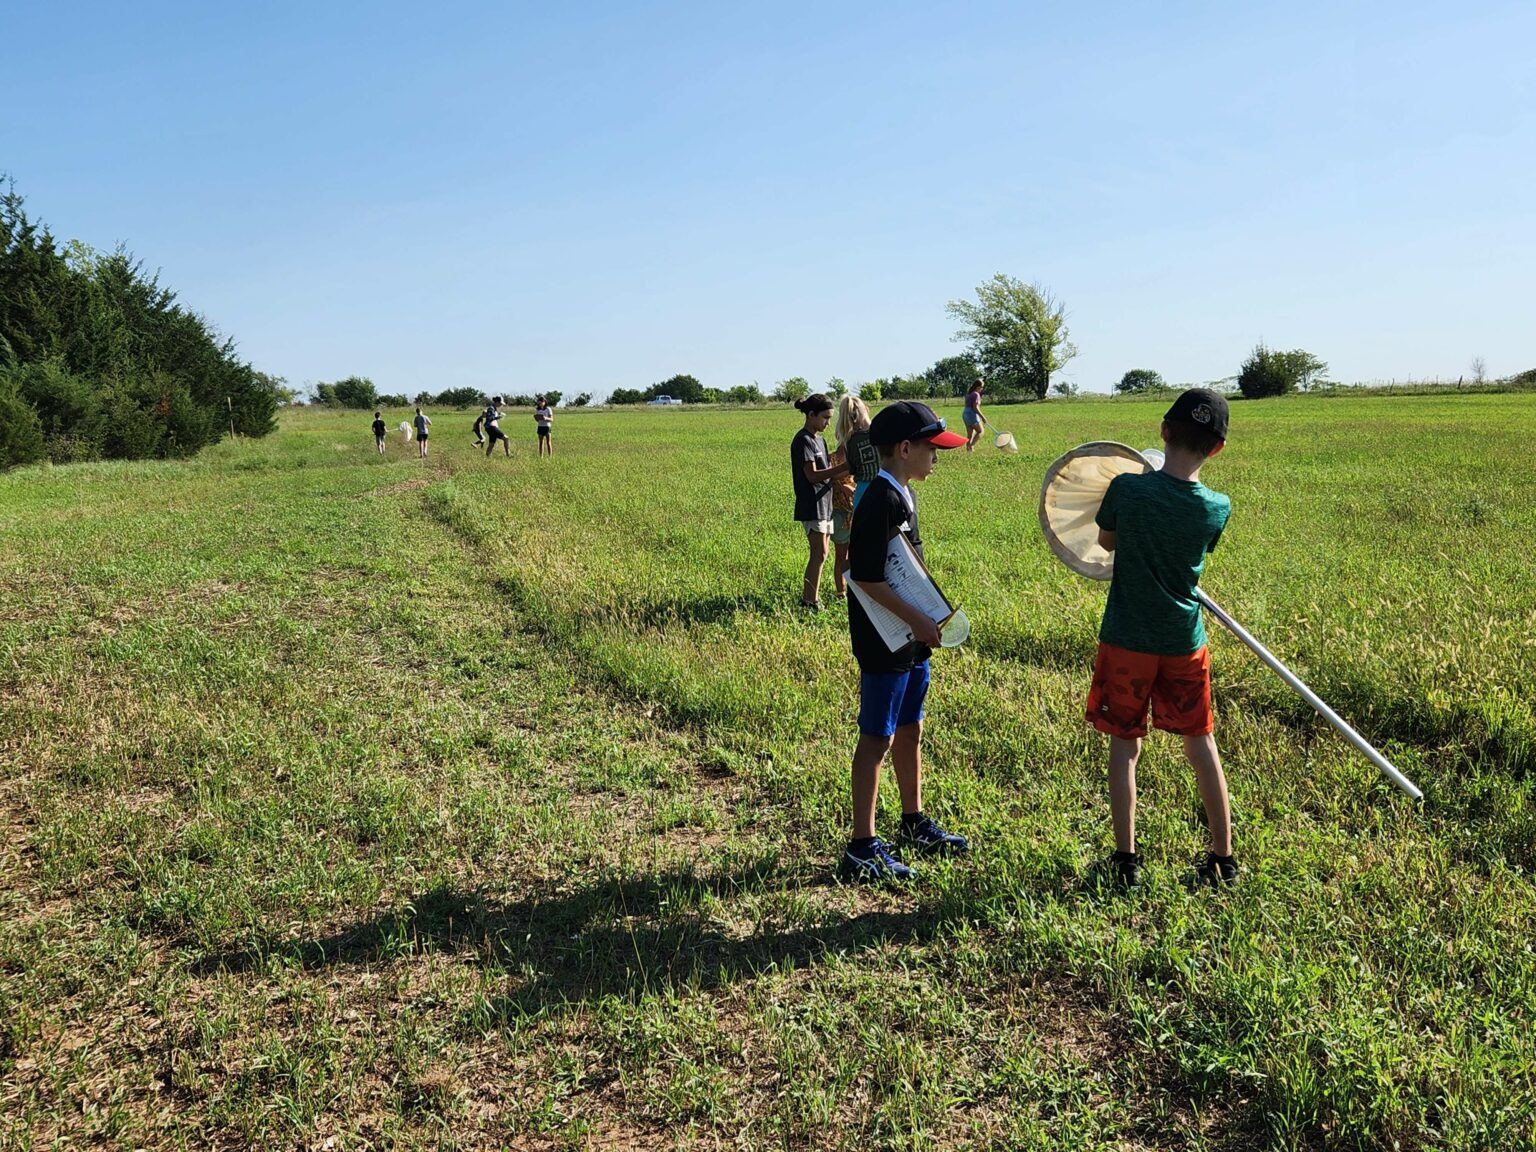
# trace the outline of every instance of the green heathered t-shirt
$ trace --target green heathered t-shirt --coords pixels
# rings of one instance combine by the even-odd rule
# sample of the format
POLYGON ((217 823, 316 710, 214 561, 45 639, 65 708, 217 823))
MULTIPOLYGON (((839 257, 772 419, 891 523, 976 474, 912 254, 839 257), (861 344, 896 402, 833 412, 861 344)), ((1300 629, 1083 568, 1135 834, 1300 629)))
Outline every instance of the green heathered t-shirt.
POLYGON ((1100 528, 1116 533, 1114 570, 1100 633, 1102 643, 1142 653, 1173 656, 1193 653, 1205 644, 1204 623, 1195 591, 1207 554, 1216 547, 1231 513, 1231 499, 1198 483, 1156 472, 1119 475, 1111 483, 1095 519, 1100 528))

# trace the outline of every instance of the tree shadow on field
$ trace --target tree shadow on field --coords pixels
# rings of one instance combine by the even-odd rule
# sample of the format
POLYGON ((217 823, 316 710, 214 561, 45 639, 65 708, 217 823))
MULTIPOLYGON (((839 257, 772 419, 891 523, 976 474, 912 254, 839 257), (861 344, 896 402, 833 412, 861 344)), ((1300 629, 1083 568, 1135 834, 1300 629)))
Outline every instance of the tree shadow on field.
POLYGON ((419 952, 467 954, 516 974, 508 993, 494 1007, 500 1015, 521 1015, 609 996, 628 998, 686 985, 712 989, 757 976, 776 965, 812 966, 829 956, 933 939, 954 916, 945 908, 866 912, 851 916, 827 914, 819 922, 741 934, 729 930, 720 914, 719 899, 776 882, 803 889, 835 883, 826 875, 787 876, 767 860, 743 869, 705 876, 687 867, 650 876, 611 880, 569 889, 546 885, 510 902, 479 887, 434 886, 395 910, 324 937, 298 937, 205 957, 191 968, 199 976, 264 968, 269 959, 288 960, 309 971, 375 964, 419 952))

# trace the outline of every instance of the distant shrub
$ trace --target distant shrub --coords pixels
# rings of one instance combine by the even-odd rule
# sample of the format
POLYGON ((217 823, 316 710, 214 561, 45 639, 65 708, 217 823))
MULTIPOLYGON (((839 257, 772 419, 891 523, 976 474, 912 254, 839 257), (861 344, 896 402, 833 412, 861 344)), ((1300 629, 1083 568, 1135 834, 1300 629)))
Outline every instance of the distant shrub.
POLYGON ((409 407, 410 403, 407 397, 403 394, 382 394, 376 397, 376 407, 409 407))
POLYGON ((1142 392, 1166 389, 1168 385, 1162 376, 1154 370, 1137 368, 1127 371, 1113 387, 1113 392, 1121 394, 1133 394, 1142 392))
POLYGON ((794 376, 779 382, 772 395, 772 399, 779 402, 794 403, 807 397, 810 393, 810 384, 806 378, 799 376, 794 376))
POLYGON ((688 404, 704 402, 704 388, 698 379, 690 374, 678 374, 664 381, 652 385, 644 391, 643 398, 648 401, 664 395, 688 404))
POLYGON ((646 396, 640 390, 624 388, 613 389, 608 399, 608 403, 612 405, 635 405, 645 402, 646 396))
POLYGON ((477 388, 465 386, 447 389, 439 393, 434 397, 418 397, 418 404, 431 403, 441 407, 462 408, 473 408, 485 406, 490 401, 485 392, 477 388))
POLYGON ((884 389, 882 380, 872 380, 859 385, 857 389, 858 395, 867 402, 884 400, 884 389))
POLYGON ((573 407, 586 407, 591 403, 592 399, 591 393, 583 392, 570 400, 568 406, 573 407))
POLYGON ((1245 398, 1252 399, 1276 396, 1308 388, 1315 381, 1321 380, 1327 369, 1327 364, 1306 351, 1298 349, 1285 352, 1270 351, 1261 341, 1241 367, 1237 380, 1239 390, 1245 398))
POLYGON ((766 403, 766 397, 755 382, 753 384, 733 386, 724 393, 724 398, 726 402, 745 405, 766 403))

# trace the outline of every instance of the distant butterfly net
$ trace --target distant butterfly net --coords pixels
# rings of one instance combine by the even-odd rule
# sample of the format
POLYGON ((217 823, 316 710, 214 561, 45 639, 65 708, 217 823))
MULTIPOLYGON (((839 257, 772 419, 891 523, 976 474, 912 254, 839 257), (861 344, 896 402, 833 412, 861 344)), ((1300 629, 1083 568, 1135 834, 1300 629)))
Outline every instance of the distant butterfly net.
POLYGON ((1072 571, 1095 580, 1110 580, 1113 570, 1113 555, 1099 546, 1095 517, 1110 482, 1119 474, 1151 472, 1152 466, 1138 451, 1118 442, 1098 441, 1080 445, 1059 458, 1047 470, 1042 487, 1038 519, 1050 548, 1072 571))

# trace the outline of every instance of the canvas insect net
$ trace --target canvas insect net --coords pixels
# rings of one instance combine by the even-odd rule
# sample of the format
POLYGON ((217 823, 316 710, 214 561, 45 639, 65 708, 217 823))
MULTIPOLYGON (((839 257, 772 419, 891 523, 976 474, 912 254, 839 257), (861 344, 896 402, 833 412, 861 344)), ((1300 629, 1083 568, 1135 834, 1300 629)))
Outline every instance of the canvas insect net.
POLYGON ((1117 442, 1090 442, 1073 449, 1051 464, 1044 478, 1039 511, 1041 527, 1052 551, 1075 572, 1096 580, 1109 580, 1113 571, 1113 555, 1099 546, 1095 517, 1111 479, 1122 473, 1141 473, 1153 470, 1151 465, 1138 451, 1117 442))

